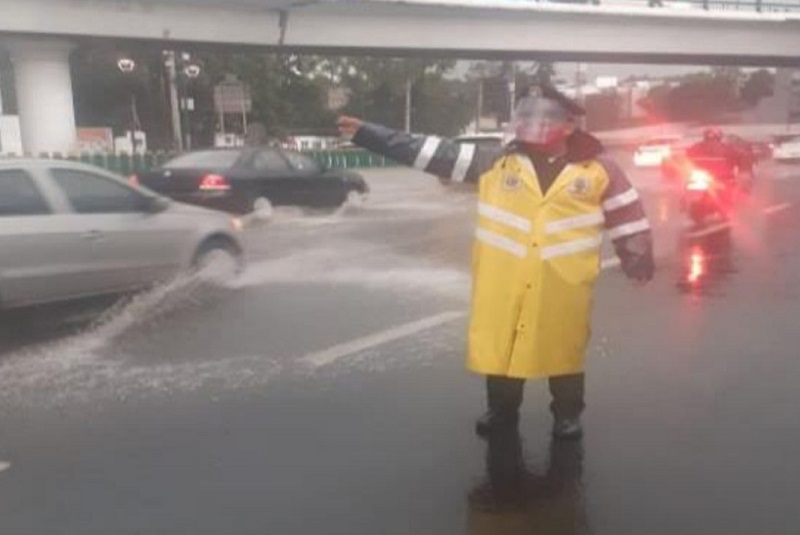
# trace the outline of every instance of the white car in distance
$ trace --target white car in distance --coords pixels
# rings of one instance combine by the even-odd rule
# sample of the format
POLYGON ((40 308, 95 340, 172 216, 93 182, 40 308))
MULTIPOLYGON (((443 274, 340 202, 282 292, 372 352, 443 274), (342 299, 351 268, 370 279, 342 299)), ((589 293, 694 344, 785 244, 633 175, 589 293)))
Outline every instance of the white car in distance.
POLYGON ((772 155, 774 160, 787 162, 796 161, 800 161, 800 137, 795 137, 776 144, 773 149, 772 155))
POLYGON ((650 140, 639 146, 634 153, 634 164, 638 167, 657 167, 661 165, 663 161, 671 156, 673 152, 673 148, 680 142, 680 138, 676 137, 664 137, 650 140))

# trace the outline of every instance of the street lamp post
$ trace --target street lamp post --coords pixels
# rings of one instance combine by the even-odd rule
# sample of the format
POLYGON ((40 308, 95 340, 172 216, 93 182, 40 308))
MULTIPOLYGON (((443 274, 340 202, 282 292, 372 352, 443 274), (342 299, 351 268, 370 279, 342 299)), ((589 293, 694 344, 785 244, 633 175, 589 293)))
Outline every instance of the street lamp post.
MULTIPOLYGON (((196 108, 194 98, 189 95, 189 85, 188 83, 184 85, 182 104, 183 119, 187 128, 184 129, 185 145, 188 150, 192 150, 192 133, 191 114, 196 108)), ((189 63, 184 68, 182 72, 186 80, 190 83, 198 78, 201 73, 201 67, 194 63, 189 63)))
POLYGON ((136 64, 134 60, 127 57, 123 57, 118 60, 117 65, 119 69, 129 80, 130 100, 129 132, 132 154, 136 154, 136 133, 138 129, 138 118, 136 102, 136 95, 132 80, 132 75, 136 68, 136 64))
POLYGON ((178 152, 191 145, 191 134, 185 134, 184 122, 185 118, 185 112, 193 100, 186 98, 186 80, 193 80, 200 76, 202 69, 198 64, 192 62, 190 54, 186 53, 177 54, 174 50, 164 51, 165 63, 168 74, 170 93, 170 102, 172 110, 173 137, 175 146, 178 152))

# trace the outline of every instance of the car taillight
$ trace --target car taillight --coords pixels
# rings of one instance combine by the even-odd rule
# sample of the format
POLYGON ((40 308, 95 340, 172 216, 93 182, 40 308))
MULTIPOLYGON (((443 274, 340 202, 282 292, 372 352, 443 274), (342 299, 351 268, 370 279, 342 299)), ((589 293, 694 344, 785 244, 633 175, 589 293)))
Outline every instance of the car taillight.
POLYGON ((210 174, 203 177, 198 188, 202 191, 228 191, 232 188, 229 182, 224 176, 214 174, 210 174))
POLYGON ((693 170, 689 178, 686 189, 698 191, 705 191, 710 189, 713 182, 713 178, 707 171, 699 170, 693 170))
POLYGON ((135 174, 131 174, 128 179, 128 183, 132 186, 136 187, 140 186, 140 182, 139 177, 135 174))

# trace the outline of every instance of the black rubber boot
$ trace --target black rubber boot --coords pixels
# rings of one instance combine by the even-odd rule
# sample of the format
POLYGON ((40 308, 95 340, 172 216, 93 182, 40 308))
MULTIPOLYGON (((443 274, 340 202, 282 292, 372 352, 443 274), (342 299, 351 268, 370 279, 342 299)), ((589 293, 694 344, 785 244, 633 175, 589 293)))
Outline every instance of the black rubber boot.
POLYGON ((517 428, 519 417, 519 411, 523 398, 524 380, 500 376, 487 376, 486 385, 488 411, 477 420, 475 429, 477 435, 484 438, 497 431, 504 431, 517 428))
POLYGON ((557 419, 555 420, 552 432, 553 437, 557 440, 578 440, 582 438, 583 434, 582 426, 579 418, 569 419, 557 419))
POLYGON ((485 438, 496 433, 509 431, 517 428, 519 417, 518 411, 510 412, 497 412, 489 410, 476 421, 475 431, 478 436, 485 438))

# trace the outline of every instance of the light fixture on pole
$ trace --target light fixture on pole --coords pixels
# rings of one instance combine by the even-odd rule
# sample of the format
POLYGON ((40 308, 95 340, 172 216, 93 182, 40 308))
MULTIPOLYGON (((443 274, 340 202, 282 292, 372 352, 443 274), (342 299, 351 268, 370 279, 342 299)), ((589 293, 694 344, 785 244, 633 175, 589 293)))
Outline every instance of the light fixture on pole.
MULTIPOLYGON (((192 133, 191 114, 195 109, 195 103, 194 98, 190 96, 191 88, 190 83, 197 79, 201 74, 202 70, 199 64, 193 63, 185 63, 181 72, 186 80, 180 84, 182 91, 182 95, 180 99, 181 117, 181 128, 184 137, 183 142, 184 148, 191 150, 192 146, 192 133)), ((189 62, 192 58, 187 54, 182 54, 182 58, 184 62, 189 62)))
MULTIPOLYGON (((131 147, 131 153, 136 155, 136 132, 138 129, 138 117, 136 103, 136 96, 132 82, 130 85, 130 118, 129 131, 131 147)), ((118 58, 117 65, 120 71, 128 78, 136 70, 136 62, 132 58, 126 57, 118 58)))
POLYGON ((196 64, 188 64, 184 69, 184 73, 186 77, 191 79, 195 79, 199 77, 201 73, 201 67, 196 64))
POLYGON ((117 65, 120 71, 126 74, 132 73, 136 69, 136 63, 132 58, 124 57, 118 60, 117 65))

